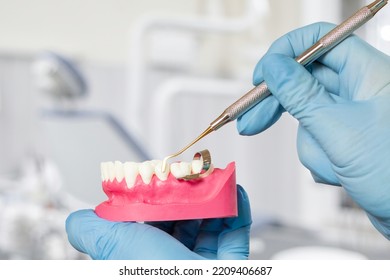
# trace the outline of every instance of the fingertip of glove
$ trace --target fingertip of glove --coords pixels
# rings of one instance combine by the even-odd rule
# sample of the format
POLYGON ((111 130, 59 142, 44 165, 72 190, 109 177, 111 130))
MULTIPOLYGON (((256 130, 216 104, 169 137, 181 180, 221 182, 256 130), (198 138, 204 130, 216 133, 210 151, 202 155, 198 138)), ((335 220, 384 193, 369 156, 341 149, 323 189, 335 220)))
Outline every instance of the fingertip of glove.
POLYGON ((99 219, 95 213, 92 209, 87 209, 83 210, 80 210, 72 213, 68 216, 66 220, 65 225, 66 230, 70 244, 77 250, 84 253, 89 253, 87 247, 85 243, 85 239, 89 239, 90 235, 90 224, 99 219))
POLYGON ((248 202, 249 202, 249 198, 247 193, 243 187, 241 185, 237 184, 237 191, 238 195, 243 201, 248 202))
POLYGON ((247 128, 248 127, 246 122, 242 120, 242 117, 240 117, 237 119, 236 126, 237 130, 239 134, 239 135, 248 136, 252 135, 251 131, 248 131, 247 128))
POLYGON ((253 85, 257 86, 259 84, 263 81, 262 66, 262 60, 260 60, 255 67, 254 72, 253 70, 253 75, 252 79, 253 85))
POLYGON ((251 136, 260 133, 266 129, 267 128, 261 127, 255 127, 247 123, 247 121, 243 119, 238 119, 237 122, 236 127, 239 134, 239 135, 246 136, 251 136))
POLYGON ((241 185, 237 184, 237 193, 238 213, 238 217, 230 219, 231 224, 231 228, 239 228, 247 226, 250 226, 252 223, 250 200, 248 195, 244 188, 241 185))
POLYGON ((282 114, 284 110, 280 105, 277 99, 276 100, 273 96, 269 96, 250 110, 238 118, 236 126, 237 130, 240 135, 248 136, 253 135, 260 133, 264 131, 270 127, 279 119, 282 114))
POLYGON ((85 209, 83 210, 79 210, 70 214, 67 218, 65 223, 66 225, 66 231, 69 232, 73 231, 74 228, 79 226, 83 219, 96 216, 96 215, 93 210, 89 209, 85 209))

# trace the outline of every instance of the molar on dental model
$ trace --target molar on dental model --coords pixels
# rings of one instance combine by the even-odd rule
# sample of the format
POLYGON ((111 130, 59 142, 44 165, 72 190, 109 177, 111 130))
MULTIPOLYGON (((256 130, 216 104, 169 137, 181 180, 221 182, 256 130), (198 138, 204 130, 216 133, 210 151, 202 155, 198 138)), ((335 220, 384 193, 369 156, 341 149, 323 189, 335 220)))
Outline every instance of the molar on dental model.
POLYGON ((232 161, 225 169, 215 168, 211 162, 211 157, 208 149, 195 154, 192 162, 174 162, 163 171, 161 160, 152 160, 139 163, 130 161, 123 163, 119 161, 101 163, 101 172, 103 189, 109 199, 97 206, 95 210, 100 217, 114 221, 160 221, 224 217, 237 216, 235 165, 232 161))

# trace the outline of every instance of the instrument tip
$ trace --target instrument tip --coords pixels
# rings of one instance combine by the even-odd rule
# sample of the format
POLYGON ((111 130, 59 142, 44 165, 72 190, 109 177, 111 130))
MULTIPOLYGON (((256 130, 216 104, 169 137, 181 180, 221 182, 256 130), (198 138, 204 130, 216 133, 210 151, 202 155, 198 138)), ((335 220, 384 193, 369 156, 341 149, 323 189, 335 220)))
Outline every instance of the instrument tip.
POLYGON ((169 156, 168 156, 164 158, 162 162, 162 166, 161 170, 162 169, 161 171, 164 173, 166 172, 167 168, 167 160, 171 157, 169 156))
POLYGON ((213 131, 213 128, 210 126, 194 140, 193 141, 178 152, 168 156, 163 159, 162 164, 162 172, 166 172, 167 164, 168 159, 175 157, 181 154, 197 142, 204 137, 209 134, 213 131))

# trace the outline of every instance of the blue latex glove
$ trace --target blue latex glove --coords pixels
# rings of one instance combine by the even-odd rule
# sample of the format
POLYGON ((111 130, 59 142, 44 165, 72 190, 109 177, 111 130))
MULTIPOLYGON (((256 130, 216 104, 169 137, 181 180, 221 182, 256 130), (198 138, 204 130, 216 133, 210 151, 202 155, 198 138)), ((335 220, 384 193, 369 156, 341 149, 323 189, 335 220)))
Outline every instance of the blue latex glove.
POLYGON ((355 36, 350 37, 321 58, 307 69, 292 60, 328 32, 335 25, 319 23, 296 30, 276 40, 267 53, 259 62, 254 73, 254 84, 258 84, 264 79, 273 95, 239 118, 237 126, 240 134, 249 135, 257 134, 272 125, 286 109, 299 123, 297 142, 298 152, 301 162, 313 173, 314 181, 343 186, 353 200, 365 210, 375 227, 390 240, 390 58, 355 36))
POLYGON ((91 210, 82 210, 72 213, 66 221, 66 229, 70 243, 78 250, 89 255, 93 259, 139 259, 143 260, 150 259, 247 259, 249 254, 249 239, 251 220, 250 204, 246 193, 242 187, 238 186, 238 217, 221 219, 194 220, 171 222, 158 222, 147 224, 128 222, 111 222, 100 218, 91 210))

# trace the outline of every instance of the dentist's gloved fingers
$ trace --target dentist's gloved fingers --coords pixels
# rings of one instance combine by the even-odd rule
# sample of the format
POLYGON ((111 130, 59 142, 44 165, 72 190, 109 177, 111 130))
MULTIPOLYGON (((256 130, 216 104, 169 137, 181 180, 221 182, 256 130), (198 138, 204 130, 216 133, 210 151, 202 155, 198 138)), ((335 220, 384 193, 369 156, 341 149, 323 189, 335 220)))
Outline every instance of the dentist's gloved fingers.
POLYGON ((310 170, 313 178, 317 183, 322 183, 340 186, 339 180, 336 175, 333 169, 330 161, 323 149, 308 131, 299 124, 298 130, 297 143, 297 147, 299 158, 303 165, 310 170))
MULTIPOLYGON (((255 135, 267 129, 277 121, 285 110, 274 96, 271 95, 240 117, 237 121, 237 129, 240 135, 255 135)), ((317 79, 319 83, 323 85, 326 91, 337 94, 340 94, 340 80, 338 74, 331 69, 322 65, 321 63, 313 63, 310 68, 312 76, 317 79)), ((341 92, 342 96, 345 92, 341 92)))
MULTIPOLYGON (((268 55, 276 53, 285 55, 295 59, 295 58, 301 54, 309 48, 328 32, 336 26, 334 24, 326 23, 316 23, 295 30, 288 33, 278 39, 272 44, 263 58, 268 55)), ((256 85, 263 81, 263 70, 262 59, 260 59, 255 68, 253 78, 253 84, 256 85)))
POLYGON ((223 228, 223 223, 222 219, 205 219, 202 223, 199 230, 198 235, 193 251, 198 254, 208 259, 216 259, 218 251, 218 243, 219 235, 223 228))
POLYGON ((166 232, 174 237, 184 245, 191 250, 193 249, 197 236, 198 231, 202 220, 184 220, 182 221, 158 222, 151 222, 145 223, 157 228, 166 232))
POLYGON ((303 66, 299 64, 293 59, 284 55, 276 54, 270 54, 263 59, 263 64, 264 78, 270 90, 273 95, 289 113, 299 120, 302 125, 308 130, 307 126, 313 123, 312 118, 318 115, 314 111, 320 108, 320 107, 335 103, 333 96, 327 91, 323 85, 319 84, 318 80, 313 77, 303 66))
POLYGON ((248 111, 237 119, 237 129, 240 135, 254 135, 259 133, 265 130, 274 124, 280 117, 284 111, 283 107, 282 107, 277 99, 271 95, 255 106, 248 111))
POLYGON ((94 259, 199 259, 200 257, 192 252, 177 240, 166 233, 154 227, 148 225, 135 223, 110 222, 100 218, 91 210, 82 210, 71 214, 66 221, 66 229, 70 243, 78 250, 89 255, 94 259))
MULTIPOLYGON (((255 68, 253 75, 253 84, 257 85, 264 81, 263 72, 263 61, 269 54, 278 53, 295 58, 311 46, 330 30, 334 28, 334 24, 318 23, 301 28, 291 32, 280 38, 273 43, 267 53, 258 63, 255 68)), ((252 135, 257 134, 265 130, 274 124, 280 117, 284 110, 274 98, 270 96, 258 104, 249 111, 240 117, 237 121, 237 130, 242 135, 252 135)), ((314 62, 308 69, 324 86, 327 91, 338 94, 340 81, 338 75, 330 68, 324 65, 320 62, 314 62)), ((340 61, 338 58, 336 62, 340 61)))
POLYGON ((345 94, 343 90, 343 89, 340 88, 340 76, 335 72, 331 69, 317 62, 313 62, 310 66, 308 70, 312 75, 314 77, 318 80, 318 82, 324 86, 325 90, 333 94, 339 95, 343 96, 345 94))
POLYGON ((341 75, 342 79, 348 78, 350 74, 354 78, 361 75, 366 78, 364 80, 377 76, 383 70, 387 71, 389 68, 389 57, 385 54, 379 51, 362 39, 355 35, 351 35, 334 48, 316 60, 341 75), (372 69, 371 73, 366 69, 372 69))
MULTIPOLYGON (((364 71, 364 66, 372 63, 372 59, 379 60, 374 63, 386 64, 388 63, 381 62, 381 57, 379 54, 378 58, 372 56, 372 52, 379 53, 377 50, 374 51, 373 47, 355 35, 351 35, 340 44, 316 60, 331 69, 337 73, 347 70, 364 71), (357 52, 359 55, 359 59, 356 59, 357 52)), ((283 54, 290 57, 295 58, 308 49, 327 33, 336 26, 333 24, 321 22, 303 27, 290 32, 276 40, 271 46, 265 55, 276 53, 283 54)), ((263 68, 261 59, 254 70, 256 74, 253 78, 253 83, 257 84, 261 82, 263 78, 262 68, 263 68)))
POLYGON ((237 196, 238 194, 238 216, 236 217, 223 219, 210 219, 204 220, 201 226, 198 237, 197 242, 195 246, 194 251, 203 256, 210 259, 247 259, 249 254, 249 237, 250 227, 252 222, 251 218, 250 205, 248 197, 244 189, 238 185, 237 196))

